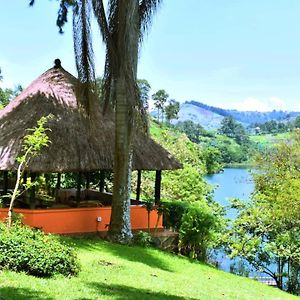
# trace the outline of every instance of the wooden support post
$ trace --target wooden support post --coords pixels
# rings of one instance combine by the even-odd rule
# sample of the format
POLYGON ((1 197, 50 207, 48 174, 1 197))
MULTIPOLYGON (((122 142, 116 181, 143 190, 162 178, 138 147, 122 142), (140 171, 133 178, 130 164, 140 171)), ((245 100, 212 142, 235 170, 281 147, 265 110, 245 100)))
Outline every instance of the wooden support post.
POLYGON ((86 189, 89 189, 90 185, 90 172, 86 172, 85 176, 86 178, 86 189))
POLYGON ((99 191, 103 193, 104 192, 105 178, 105 172, 106 171, 102 170, 100 172, 100 178, 99 187, 99 191))
POLYGON ((3 174, 3 192, 5 196, 8 192, 8 171, 4 171, 3 174))
POLYGON ((23 197, 25 202, 28 203, 28 194, 26 190, 26 185, 28 176, 28 172, 26 171, 24 171, 23 175, 22 184, 23 184, 22 188, 22 192, 24 192, 23 197))
POLYGON ((58 203, 62 200, 59 197, 59 191, 61 188, 61 173, 57 173, 57 180, 55 190, 55 197, 56 203, 58 203))
POLYGON ((161 192, 161 179, 162 171, 160 170, 156 170, 155 185, 155 203, 156 205, 160 204, 161 192))
MULTIPOLYGON (((36 201, 35 197, 36 193, 36 189, 34 185, 33 187, 30 188, 29 193, 29 203, 30 209, 35 209, 36 205, 36 201)), ((32 173, 30 174, 31 180, 31 182, 34 182, 36 179, 36 173, 32 173)))
POLYGON ((57 173, 57 177, 56 190, 60 190, 61 188, 61 173, 57 173))
POLYGON ((136 200, 139 201, 140 201, 141 185, 141 177, 142 173, 141 170, 137 170, 137 181, 136 196, 136 200))
POLYGON ((77 206, 78 208, 79 204, 81 196, 81 187, 82 177, 82 173, 80 172, 78 174, 77 183, 77 187, 76 198, 77 206))

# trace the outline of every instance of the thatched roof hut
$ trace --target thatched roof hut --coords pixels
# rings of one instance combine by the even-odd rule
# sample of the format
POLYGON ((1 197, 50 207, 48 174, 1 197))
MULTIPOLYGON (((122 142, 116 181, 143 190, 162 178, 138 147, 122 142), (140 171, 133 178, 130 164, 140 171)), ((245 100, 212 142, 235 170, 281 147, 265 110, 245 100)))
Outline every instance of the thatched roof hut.
MULTIPOLYGON (((55 172, 105 170, 111 170, 113 166, 114 140, 114 123, 111 117, 99 115, 96 125, 96 130, 90 130, 91 122, 80 109, 76 91, 78 87, 78 80, 59 65, 48 70, 38 78, 6 107, 0 111, 0 170, 14 170, 17 166, 16 157, 20 154, 22 138, 26 135, 26 128, 32 128, 41 117, 52 113, 55 117, 48 122, 46 127, 50 128, 49 136, 51 144, 42 150, 41 154, 30 162, 29 170, 33 172, 55 172)), ((134 138, 133 169, 142 170, 163 170, 180 168, 182 166, 166 150, 150 138, 140 134, 134 138)))

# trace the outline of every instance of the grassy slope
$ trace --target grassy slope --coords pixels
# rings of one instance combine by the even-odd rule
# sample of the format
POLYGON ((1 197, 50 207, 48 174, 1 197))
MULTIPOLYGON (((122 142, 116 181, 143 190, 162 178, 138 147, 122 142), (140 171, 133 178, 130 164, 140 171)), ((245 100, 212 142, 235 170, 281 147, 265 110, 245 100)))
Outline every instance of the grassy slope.
POLYGON ((263 148, 270 148, 274 145, 278 143, 289 139, 291 135, 291 133, 279 133, 281 134, 277 134, 273 135, 274 134, 256 135, 250 136, 251 141, 263 148))
POLYGON ((268 299, 299 299, 255 281, 219 271, 211 267, 153 249, 147 249, 115 245, 103 241, 95 237, 87 238, 67 238, 68 242, 73 242, 78 252, 82 265, 82 270, 79 276, 74 278, 64 278, 60 276, 52 279, 41 279, 6 271, 0 272, 0 294, 5 300, 12 299, 20 300, 27 299, 104 299, 129 299, 150 300, 162 299, 166 300, 195 299, 228 299, 232 300, 253 299, 257 300, 268 299))

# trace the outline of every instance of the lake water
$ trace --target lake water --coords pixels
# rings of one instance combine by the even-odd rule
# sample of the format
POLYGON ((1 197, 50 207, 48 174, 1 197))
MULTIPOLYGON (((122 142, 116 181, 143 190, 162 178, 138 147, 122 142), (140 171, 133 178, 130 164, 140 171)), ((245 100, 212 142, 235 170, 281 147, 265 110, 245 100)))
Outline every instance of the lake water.
MULTIPOLYGON (((254 185, 253 178, 251 174, 251 170, 244 168, 225 168, 224 172, 207 176, 205 177, 208 183, 215 186, 214 199, 223 206, 227 206, 230 204, 229 199, 232 198, 237 198, 243 201, 249 201, 251 194, 254 190, 254 185)), ((258 272, 251 268, 247 262, 243 260, 239 259, 231 259, 226 256, 225 253, 219 251, 219 252, 215 254, 215 258, 219 264, 219 268, 225 271, 230 272, 230 266, 234 263, 237 265, 242 263, 244 267, 249 270, 249 277, 269 277, 266 274, 258 272)), ((233 219, 236 217, 236 211, 232 209, 227 211, 227 217, 233 219)), ((269 268, 275 270, 277 265, 273 264, 269 266, 269 268)))
MULTIPOLYGON (((223 206, 228 207, 230 203, 229 198, 237 198, 243 201, 249 201, 251 194, 254 190, 254 184, 252 176, 249 169, 241 168, 225 168, 224 172, 216 174, 206 176, 205 178, 207 182, 215 187, 214 194, 214 198, 217 202, 223 206)), ((236 262, 237 264, 238 260, 233 260, 229 258, 222 252, 217 252, 216 259, 219 264, 219 268, 223 270, 228 272, 232 263, 236 262)), ((233 219, 234 219, 236 215, 236 211, 230 208, 227 212, 227 217, 233 219)))
MULTIPOLYGON (((252 176, 249 169, 241 168, 225 168, 224 172, 216 174, 205 176, 207 182, 214 186, 215 186, 214 199, 223 206, 227 207, 230 203, 229 198, 237 198, 244 201, 248 201, 251 195, 254 190, 254 185, 252 176)), ((235 217, 235 210, 229 210, 227 215, 230 219, 235 217)))

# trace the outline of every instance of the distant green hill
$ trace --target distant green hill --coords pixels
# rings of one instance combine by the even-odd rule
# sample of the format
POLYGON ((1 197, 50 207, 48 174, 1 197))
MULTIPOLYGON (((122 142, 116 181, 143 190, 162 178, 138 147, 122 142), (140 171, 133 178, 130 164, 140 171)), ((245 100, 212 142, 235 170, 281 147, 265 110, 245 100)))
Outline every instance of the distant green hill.
MULTIPOLYGON (((294 120, 296 116, 300 115, 300 112, 275 111, 268 112, 246 111, 229 110, 208 105, 200 102, 194 101, 187 101, 180 105, 179 118, 173 121, 175 123, 190 120, 201 125, 208 130, 213 130, 219 128, 221 122, 224 117, 228 116, 232 116, 236 120, 240 122, 245 126, 256 123, 263 123, 272 120, 284 122, 294 120)), ((155 111, 151 114, 155 117, 155 111)))
POLYGON ((268 149, 274 147, 274 145, 275 145, 281 142, 284 142, 290 139, 291 137, 291 133, 281 133, 279 134, 274 134, 254 135, 250 136, 250 140, 254 143, 256 144, 259 149, 268 149))

